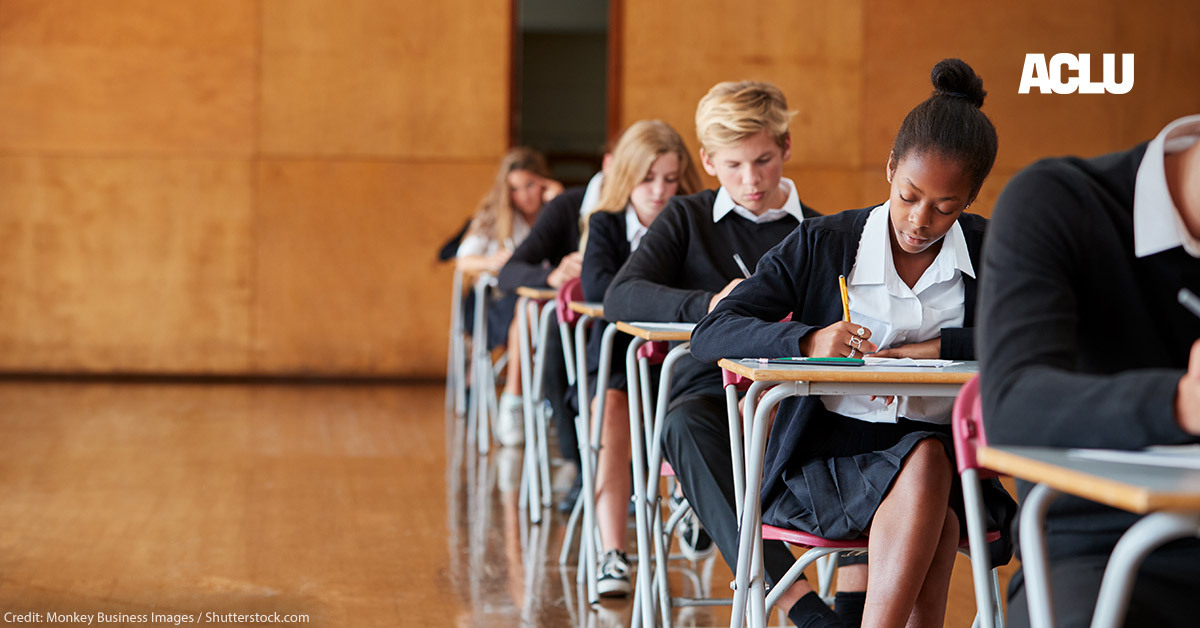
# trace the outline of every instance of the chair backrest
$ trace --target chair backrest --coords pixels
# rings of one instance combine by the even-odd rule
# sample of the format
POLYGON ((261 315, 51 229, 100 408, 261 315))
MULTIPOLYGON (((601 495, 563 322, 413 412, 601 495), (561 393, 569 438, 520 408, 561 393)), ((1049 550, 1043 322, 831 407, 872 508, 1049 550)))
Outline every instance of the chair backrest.
POLYGON ((576 277, 569 280, 562 285, 558 290, 555 297, 557 318, 560 324, 566 324, 572 326, 579 320, 580 314, 570 309, 569 303, 573 301, 583 301, 584 297, 580 278, 576 277))
POLYGON ((648 360, 651 365, 661 364, 665 359, 670 350, 670 344, 666 341, 651 341, 645 343, 638 348, 637 355, 639 359, 644 358, 648 360))
POLYGON ((988 445, 983 423, 983 417, 979 387, 980 378, 976 374, 961 388, 953 406, 952 423, 953 437, 958 469, 960 473, 968 469, 978 469, 982 477, 995 477, 995 474, 981 468, 976 459, 976 451, 978 447, 988 445))

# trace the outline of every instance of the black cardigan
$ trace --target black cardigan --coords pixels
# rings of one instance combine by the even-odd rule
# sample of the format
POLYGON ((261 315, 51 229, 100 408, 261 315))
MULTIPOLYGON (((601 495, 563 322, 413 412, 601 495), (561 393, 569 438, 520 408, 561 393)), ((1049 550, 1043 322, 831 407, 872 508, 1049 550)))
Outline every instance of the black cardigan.
MULTIPOLYGON (((798 223, 791 215, 769 223, 755 223, 732 212, 714 224, 713 209, 717 191, 707 190, 696 194, 673 198, 649 228, 638 247, 612 281, 604 300, 606 319, 617 321, 697 322, 706 315, 711 298, 732 280, 743 276, 732 256, 737 253, 752 269, 760 257, 794 230, 798 223)), ((676 366, 672 396, 696 392, 721 394, 721 370, 685 356, 676 366)), ((807 218, 820 216, 812 208, 802 205, 803 215, 807 218)))
MULTIPOLYGON (((1175 300, 1181 286, 1200 293, 1200 262, 1179 247, 1142 258, 1135 257, 1132 212, 1136 175, 1147 146, 1141 145, 1131 150, 1090 159, 1063 158, 1040 161, 1013 177, 997 201, 984 259, 979 340, 982 368, 982 400, 989 441, 996 444, 1133 449, 1155 444, 1196 442, 1177 425, 1174 409, 1178 381, 1186 369, 1191 345, 1200 335, 1200 321, 1175 300)), ((1136 516, 1079 499, 1061 498, 1050 508, 1048 529, 1050 554, 1106 553, 1136 516)), ((1194 558, 1200 555, 1200 541, 1190 540, 1194 558)), ((1017 483, 1023 499, 1030 486, 1017 483)))
MULTIPOLYGON (((799 340, 808 333, 843 319, 838 275, 850 275, 870 207, 804 221, 796 231, 763 257, 752 277, 738 285, 697 327, 692 337, 691 353, 697 358, 710 363, 726 357, 784 357, 800 355, 799 340), (790 313, 794 313, 791 322, 779 322, 790 313)), ((773 494, 810 418, 824 409, 819 397, 788 398, 781 402, 765 456, 762 495, 773 494)), ((977 280, 964 274, 964 328, 942 328, 941 356, 948 359, 975 359, 972 335, 977 289, 977 280)), ((964 213, 958 218, 974 268, 979 276, 981 250, 987 221, 981 216, 964 213)))
POLYGON ((522 286, 539 287, 548 286, 547 278, 565 256, 577 251, 580 237, 579 216, 586 187, 572 187, 553 199, 543 207, 527 238, 519 245, 498 275, 498 288, 509 293, 522 286))

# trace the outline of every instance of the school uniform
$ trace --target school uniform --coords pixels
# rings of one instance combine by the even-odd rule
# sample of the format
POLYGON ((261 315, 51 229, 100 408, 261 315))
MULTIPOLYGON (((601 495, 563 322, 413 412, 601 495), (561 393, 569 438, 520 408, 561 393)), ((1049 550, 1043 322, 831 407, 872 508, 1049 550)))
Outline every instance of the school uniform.
MULTIPOLYGON (((632 206, 628 206, 624 211, 618 212, 599 211, 592 214, 588 221, 588 241, 584 253, 581 283, 585 301, 602 302, 606 291, 617 273, 640 243, 648 228, 641 224, 632 206)), ((623 359, 631 338, 626 334, 617 334, 613 341, 612 353, 613 361, 607 388, 623 391, 627 389, 627 382, 623 359)), ((590 378, 589 383, 594 394, 598 372, 603 333, 606 321, 600 321, 588 342, 587 359, 590 378)))
MULTIPOLYGON (((781 357, 801 355, 800 340, 809 334, 844 319, 838 276, 847 276, 851 322, 871 330, 870 341, 882 349, 941 338, 941 356, 948 359, 974 359, 972 332, 976 286, 974 261, 978 259, 986 223, 982 217, 963 213, 944 237, 938 255, 911 289, 895 271, 890 236, 889 202, 876 207, 844 212, 806 222, 760 261, 755 274, 719 303, 693 334, 692 354, 701 360, 715 361, 725 357, 781 357)), ((793 397, 781 403, 766 450, 762 494, 764 523, 800 530, 832 539, 852 539, 863 535, 911 451, 922 439, 936 439, 954 459, 948 423, 953 399, 900 397, 890 404, 863 396, 793 397)), ((1015 512, 1015 505, 994 480, 984 488, 994 525, 1005 525, 1015 512)), ((997 558, 1007 563, 1007 547, 999 547, 997 558)))
MULTIPOLYGON (((735 204, 724 188, 673 198, 647 231, 640 244, 615 277, 604 298, 605 315, 611 320, 640 321, 697 322, 706 315, 711 298, 734 279, 744 277, 733 257, 735 252, 750 266, 805 220, 820 215, 800 202, 793 181, 781 179, 789 195, 783 207, 758 216, 735 204)), ((670 403, 663 430, 663 453, 672 466, 694 511, 730 566, 736 565, 738 538, 726 411, 720 369, 687 356, 676 364, 670 403)), ((772 583, 782 576, 794 560, 785 545, 776 541, 764 542, 764 567, 772 583)))
MULTIPOLYGON (((1200 140, 1200 116, 1190 116, 1169 124, 1153 141, 1130 150, 1089 159, 1071 157, 1042 160, 1014 176, 997 201, 984 260, 986 279, 981 286, 980 350, 982 362, 982 400, 989 441, 996 444, 1135 449, 1152 445, 1198 442, 1178 426, 1174 411, 1177 384, 1187 368, 1191 345, 1200 335, 1200 321, 1175 300, 1183 286, 1200 294, 1200 243, 1184 227, 1167 188, 1162 158, 1200 140)), ((1086 625, 1096 602, 1103 562, 1119 537, 1139 516, 1077 498, 1063 496, 1052 504, 1046 522, 1057 625, 1086 625)), ((1151 552, 1138 574, 1126 625, 1193 625, 1200 613, 1200 540, 1187 538, 1151 552)), ((1010 616, 1015 626, 1028 625, 1023 578, 1019 572, 1010 585, 1010 616)), ((1024 499, 1032 485, 1018 480, 1019 496, 1024 499)))
MULTIPOLYGON (((515 293, 502 291, 498 294, 490 295, 485 310, 487 318, 487 348, 492 349, 507 346, 508 332, 513 320, 517 297, 515 293)), ((495 254, 504 243, 481 234, 476 233, 464 236, 457 250, 456 257, 463 257, 495 254)), ((513 218, 512 234, 510 238, 515 246, 519 247, 530 234, 531 227, 517 211, 513 218)), ((472 329, 474 322, 474 291, 472 290, 464 301, 463 312, 465 329, 472 329)))

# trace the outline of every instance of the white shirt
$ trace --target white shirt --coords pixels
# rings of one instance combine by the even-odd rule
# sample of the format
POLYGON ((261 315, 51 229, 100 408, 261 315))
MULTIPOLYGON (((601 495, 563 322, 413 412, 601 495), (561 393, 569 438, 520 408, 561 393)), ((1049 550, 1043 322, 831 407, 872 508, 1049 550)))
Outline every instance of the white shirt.
POLYGON ((1181 246, 1193 257, 1200 258, 1200 239, 1193 237, 1184 224, 1179 211, 1172 199, 1167 185, 1164 166, 1164 155, 1186 150, 1200 138, 1200 114, 1177 119, 1166 126, 1147 147, 1136 177, 1133 214, 1135 254, 1140 258, 1181 246))
MULTIPOLYGON (((962 327, 965 315, 965 290, 962 275, 975 276, 961 225, 956 221, 944 237, 941 250, 913 287, 909 288, 899 276, 895 268, 890 239, 889 201, 871 211, 863 230, 852 271, 847 279, 851 321, 871 330, 870 341, 882 349, 925 341, 939 336, 943 327, 962 327)), ((822 401, 829 410, 849 417, 872 422, 894 422, 897 416, 935 423, 949 423, 953 398, 927 397, 900 397, 888 407, 880 397, 871 402, 867 396, 824 396, 822 401)))
POLYGON ((581 202, 580 215, 585 217, 595 207, 599 199, 603 180, 603 172, 597 172, 589 181, 585 189, 585 193, 581 202))
MULTIPOLYGON (((456 256, 461 257, 479 255, 491 255, 497 252, 504 243, 487 237, 481 234, 470 234, 463 239, 457 251, 456 256)), ((513 221, 512 244, 513 251, 528 236, 531 230, 531 226, 520 212, 515 212, 513 221)))
POLYGON ((787 178, 781 178, 779 188, 787 194, 786 200, 781 208, 765 210, 761 215, 756 215, 749 210, 736 204, 729 193, 723 186, 719 189, 713 205, 713 222, 717 223, 731 211, 744 218, 753 222, 761 224, 775 221, 789 215, 793 216, 798 222, 802 222, 804 218, 794 182, 787 178))
POLYGON ((642 238, 648 230, 647 226, 642 225, 632 204, 631 203, 626 206, 624 215, 625 217, 627 241, 630 243, 630 252, 636 251, 642 238))

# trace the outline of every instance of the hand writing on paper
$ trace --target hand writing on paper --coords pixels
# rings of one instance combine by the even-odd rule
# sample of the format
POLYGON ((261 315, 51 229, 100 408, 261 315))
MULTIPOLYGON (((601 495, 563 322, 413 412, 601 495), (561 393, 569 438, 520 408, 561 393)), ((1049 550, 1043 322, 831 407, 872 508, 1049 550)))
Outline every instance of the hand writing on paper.
POLYGON ((1200 435, 1200 339, 1193 344, 1190 355, 1188 370, 1180 380, 1178 385, 1175 405, 1176 417, 1179 424, 1184 431, 1194 435, 1200 435))
POLYGON ((926 341, 903 345, 895 346, 875 353, 872 357, 902 358, 925 359, 936 359, 940 357, 940 336, 926 341))
POLYGON ((708 311, 711 312, 722 299, 729 295, 733 288, 744 280, 741 278, 735 278, 728 283, 721 291, 713 296, 710 300, 708 311))
POLYGON ((547 278, 547 282, 550 287, 557 289, 570 280, 580 276, 581 270, 582 255, 578 252, 574 252, 563 257, 557 267, 551 272, 547 278))
POLYGON ((868 341, 872 334, 871 330, 856 323, 840 321, 831 325, 807 334, 800 342, 800 348, 803 355, 810 357, 845 357, 860 358, 864 355, 876 351, 877 345, 868 341))

